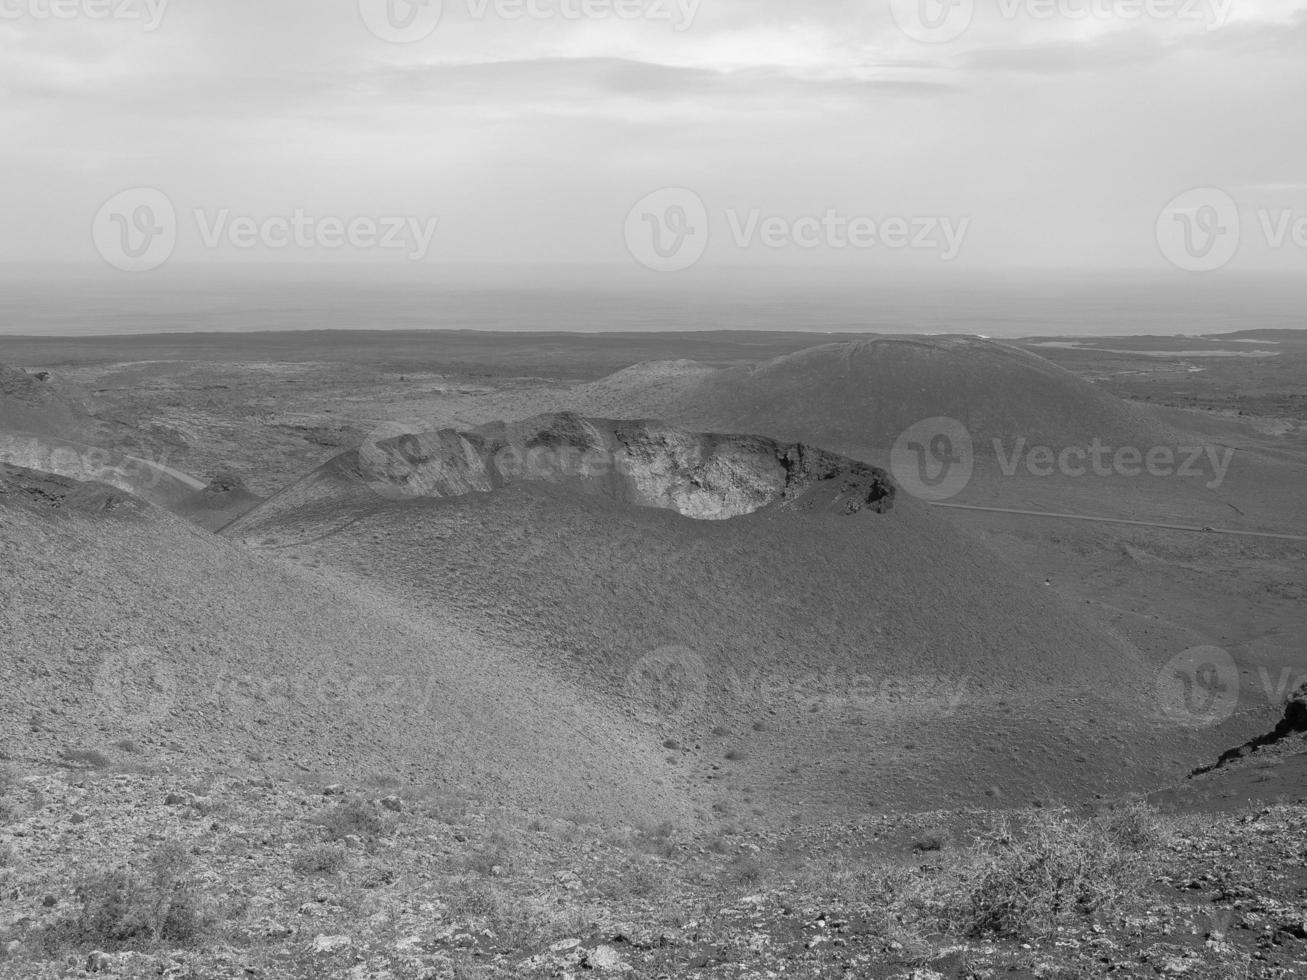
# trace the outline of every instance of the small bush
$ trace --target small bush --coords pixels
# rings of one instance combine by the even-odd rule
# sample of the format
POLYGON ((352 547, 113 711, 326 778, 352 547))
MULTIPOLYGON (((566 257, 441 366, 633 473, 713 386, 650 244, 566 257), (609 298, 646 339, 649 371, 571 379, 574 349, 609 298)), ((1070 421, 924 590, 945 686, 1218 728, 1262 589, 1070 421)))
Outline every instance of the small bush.
POLYGON ((754 890, 763 882, 765 874, 763 866, 753 857, 745 855, 741 855, 730 864, 727 870, 727 879, 732 886, 754 890))
POLYGON ((1055 934, 1060 926, 1075 918, 1120 908, 1139 894, 1143 881, 1143 863, 1137 851, 1123 846, 1113 829, 1100 821, 1078 821, 1064 816, 1041 814, 1030 819, 1020 834, 1013 833, 1004 820, 976 846, 979 869, 965 911, 967 931, 974 935, 989 933, 1014 936, 1046 936, 1055 934))
POLYGON ((512 843, 502 834, 497 832, 489 837, 484 845, 463 858, 462 864, 465 869, 487 876, 495 874, 496 867, 503 873, 512 866, 512 843))
POLYGON ((651 900, 664 895, 668 887, 667 876, 657 863, 646 858, 637 857, 627 861, 621 870, 616 873, 605 875, 595 882, 595 887, 606 900, 616 903, 628 902, 633 898, 651 900))
POLYGON ((84 749, 66 749, 60 753, 60 758, 69 765, 80 766, 91 769, 108 769, 112 764, 112 760, 106 755, 98 750, 84 749))
POLYGON ((392 867, 370 868, 362 877, 359 883, 364 889, 375 889, 394 884, 400 877, 399 872, 392 867))
POLYGON ((523 948, 538 943, 548 930, 548 922, 539 909, 526 901, 486 884, 479 883, 456 893, 448 899, 450 917, 457 921, 472 921, 489 930, 502 945, 512 948, 523 948))
POLYGON ((1111 838, 1126 848, 1138 851, 1154 849, 1165 844, 1169 836, 1157 811, 1142 802, 1132 802, 1114 808, 1099 816, 1096 821, 1111 838))
POLYGON ((938 828, 931 828, 922 833, 913 843, 912 847, 913 853, 936 853, 945 850, 951 842, 951 837, 948 829, 938 828))
POLYGON ((349 856, 347 851, 339 847, 322 845, 316 847, 295 856, 291 865, 293 871, 302 875, 328 875, 338 873, 348 862, 349 856))
POLYGON ((640 829, 637 845, 641 850, 666 858, 674 857, 678 853, 677 830, 676 825, 671 821, 666 821, 651 827, 647 826, 640 829))
POLYGON ((147 949, 164 943, 180 946, 191 946, 203 932, 199 893, 191 877, 191 861, 181 845, 171 844, 162 847, 149 856, 141 870, 121 869, 93 874, 82 880, 75 891, 81 906, 78 916, 65 931, 67 938, 79 947, 106 949, 147 949))
POLYGON ((362 799, 351 799, 340 804, 318 817, 317 823, 326 829, 330 840, 340 840, 348 836, 355 836, 367 840, 374 839, 385 831, 385 822, 375 808, 362 799))

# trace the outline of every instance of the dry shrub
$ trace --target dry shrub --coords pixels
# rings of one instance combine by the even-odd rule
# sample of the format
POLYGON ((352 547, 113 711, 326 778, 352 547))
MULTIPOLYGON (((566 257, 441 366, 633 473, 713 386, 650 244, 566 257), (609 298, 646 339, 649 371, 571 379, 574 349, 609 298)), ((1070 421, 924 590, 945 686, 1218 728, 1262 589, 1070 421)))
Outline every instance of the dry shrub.
POLYGON ((539 944, 553 932, 557 912, 550 916, 543 909, 524 899, 484 882, 478 882, 456 892, 449 900, 449 916, 455 921, 471 923, 474 928, 488 930, 503 947, 524 950, 539 944))
POLYGON ((1027 818, 1019 831, 1014 831, 1005 817, 999 820, 992 831, 978 841, 972 855, 976 868, 970 879, 969 896, 960 910, 965 931, 973 935, 989 933, 1012 936, 1048 936, 1075 919, 1119 910, 1138 901, 1146 878, 1139 842, 1145 829, 1137 814, 1124 820, 1113 817, 1081 821, 1061 814, 1040 814, 1027 818))
POLYGON ((762 883, 766 876, 766 871, 762 864, 755 858, 749 855, 738 855, 728 866, 726 870, 726 879, 730 886, 750 890, 756 890, 762 883))
POLYGON ((463 857, 461 863, 464 869, 486 876, 496 874, 495 869, 499 869, 500 873, 507 873, 514 865, 514 848, 512 842, 501 832, 496 831, 487 838, 483 845, 463 857))
POLYGON ((291 864, 292 870, 301 875, 327 875, 336 874, 345 867, 349 859, 349 854, 345 849, 337 846, 320 845, 312 848, 295 856, 291 864))
POLYGON ((365 840, 371 840, 381 835, 386 829, 385 821, 375 807, 362 799, 354 798, 341 803, 317 817, 316 822, 326 830, 330 840, 340 840, 349 836, 355 836, 365 840))
POLYGON ((1057 813, 1034 813, 1015 821, 1001 816, 967 848, 949 848, 941 853, 938 867, 922 868, 891 862, 866 865, 835 859, 805 868, 793 884, 801 895, 823 899, 836 907, 860 907, 880 934, 901 943, 908 950, 929 948, 932 937, 993 935, 1034 939, 1055 935, 1060 928, 1079 919, 1128 911, 1142 902, 1150 868, 1157 861, 1159 845, 1167 839, 1160 819, 1146 807, 1127 807, 1085 821, 1057 813))
POLYGON ((202 935, 206 927, 199 890, 193 879, 191 861, 184 848, 177 844, 167 844, 152 852, 138 868, 117 869, 89 874, 79 884, 75 892, 82 907, 75 919, 55 929, 59 937, 77 947, 111 950, 154 948, 164 944, 181 947, 193 945, 202 935))
POLYGON ((66 764, 99 770, 106 769, 112 767, 112 760, 101 751, 90 749, 66 749, 60 753, 60 757, 66 764))

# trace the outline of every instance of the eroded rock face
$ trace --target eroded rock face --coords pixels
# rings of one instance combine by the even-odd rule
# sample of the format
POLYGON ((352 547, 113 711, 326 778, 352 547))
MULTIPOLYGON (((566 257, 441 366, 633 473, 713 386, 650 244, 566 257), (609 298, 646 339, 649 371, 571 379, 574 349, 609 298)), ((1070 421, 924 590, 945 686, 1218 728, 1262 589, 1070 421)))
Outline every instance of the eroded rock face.
POLYGON ((1297 687, 1287 698, 1283 717, 1273 730, 1223 753, 1214 764, 1197 768, 1190 773, 1191 777, 1218 769, 1233 761, 1255 753, 1264 746, 1275 744, 1293 736, 1307 733, 1307 682, 1297 687))
POLYGON ((542 416, 519 423, 497 423, 467 432, 448 430, 426 433, 381 430, 356 451, 357 474, 376 492, 387 498, 447 497, 486 492, 525 481, 564 484, 580 492, 600 495, 638 506, 672 510, 697 520, 722 520, 748 515, 772 504, 796 501, 819 483, 830 491, 827 505, 846 514, 868 508, 881 513, 892 505, 895 489, 885 472, 865 464, 803 445, 787 445, 759 437, 691 433, 659 422, 588 419, 568 413, 542 416))
POLYGON ((1286 734, 1290 732, 1307 732, 1307 684, 1302 684, 1287 699, 1284 718, 1281 723, 1280 728, 1285 730, 1286 734))

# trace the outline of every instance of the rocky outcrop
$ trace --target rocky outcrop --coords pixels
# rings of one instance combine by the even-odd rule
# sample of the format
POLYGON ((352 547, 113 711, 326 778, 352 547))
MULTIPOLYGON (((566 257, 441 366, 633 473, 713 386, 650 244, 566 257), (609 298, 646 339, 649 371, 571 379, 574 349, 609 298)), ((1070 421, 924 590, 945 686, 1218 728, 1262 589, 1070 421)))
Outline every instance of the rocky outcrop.
POLYGON ((658 422, 588 419, 568 412, 537 417, 521 423, 497 423, 469 431, 412 432, 396 428, 378 431, 357 450, 354 461, 357 476, 380 495, 394 499, 451 497, 491 491, 523 482, 549 483, 639 506, 671 510, 698 520, 724 520, 753 513, 771 505, 796 502, 819 484, 828 490, 825 505, 847 515, 866 509, 881 513, 892 507, 895 489, 887 474, 877 468, 809 446, 779 443, 762 437, 694 433, 658 422))
POLYGON ((1248 755, 1263 747, 1280 742, 1296 734, 1307 733, 1307 683, 1303 683, 1288 696, 1283 717, 1274 729, 1241 745, 1224 752, 1214 764, 1194 770, 1191 776, 1200 775, 1220 768, 1228 763, 1248 755))

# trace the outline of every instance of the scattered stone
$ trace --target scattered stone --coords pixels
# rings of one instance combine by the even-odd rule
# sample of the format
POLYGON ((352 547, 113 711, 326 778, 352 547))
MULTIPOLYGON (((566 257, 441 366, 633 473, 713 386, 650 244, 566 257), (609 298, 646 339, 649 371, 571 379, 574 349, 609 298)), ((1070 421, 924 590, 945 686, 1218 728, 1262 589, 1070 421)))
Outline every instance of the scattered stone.
POLYGON ((334 953, 349 947, 353 944, 350 936, 340 935, 331 936, 323 935, 318 935, 313 941, 313 951, 317 953, 334 953))
POLYGON ((1279 926, 1279 931, 1298 939, 1307 939, 1307 919, 1296 919, 1291 921, 1283 923, 1279 926))
POLYGON ((554 882, 563 889, 570 891, 574 891, 579 890, 582 886, 581 880, 575 872, 569 870, 555 873, 553 877, 554 882))
POLYGON ((624 963, 620 955, 612 946, 602 945, 585 955, 584 965, 589 969, 606 972, 624 972, 632 969, 628 964, 624 963))

